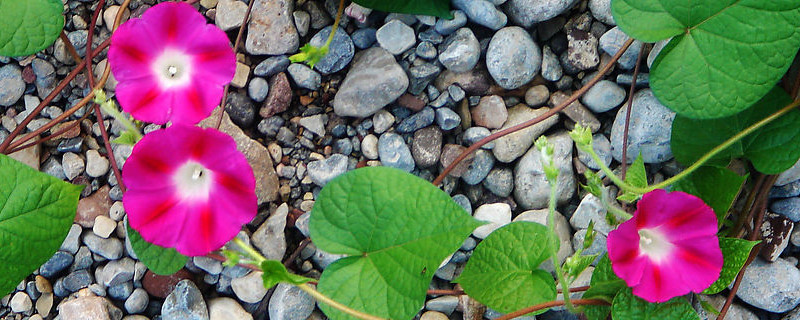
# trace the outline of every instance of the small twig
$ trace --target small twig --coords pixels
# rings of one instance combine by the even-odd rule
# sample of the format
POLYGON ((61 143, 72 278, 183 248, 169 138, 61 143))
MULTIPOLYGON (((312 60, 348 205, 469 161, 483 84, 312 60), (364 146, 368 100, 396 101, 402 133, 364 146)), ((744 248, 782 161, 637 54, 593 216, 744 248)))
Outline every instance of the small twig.
POLYGON ((744 225, 747 221, 752 219, 754 211, 752 210, 755 205, 756 196, 760 191, 766 177, 766 175, 759 173, 757 173, 753 187, 748 196, 745 203, 744 207, 741 212, 737 219, 736 223, 731 231, 730 235, 737 238, 742 238, 745 234, 744 229, 744 225))
MULTIPOLYGON (((562 299, 557 301, 551 301, 539 304, 532 306, 510 313, 500 316, 494 320, 509 320, 530 313, 547 308, 555 307, 564 305, 565 302, 562 299)), ((577 305, 611 305, 607 301, 600 299, 571 299, 572 304, 577 305)))
POLYGON ((638 74, 639 76, 641 62, 645 49, 645 45, 642 45, 639 52, 634 70, 630 87, 628 94, 627 108, 625 120, 622 149, 622 166, 621 171, 622 179, 625 180, 628 167, 627 158, 627 154, 629 134, 630 119, 632 111, 632 106, 636 85, 638 74))
POLYGON ((293 262, 301 253, 302 250, 304 249, 312 242, 310 238, 304 238, 290 256, 285 259, 283 263, 285 267, 289 268, 289 267, 293 262))
POLYGON ((574 93, 566 100, 559 105, 555 107, 538 117, 520 124, 500 131, 490 135, 471 145, 464 151, 448 166, 440 173, 432 183, 436 186, 440 185, 444 179, 462 160, 482 146, 501 137, 529 127, 538 123, 556 114, 568 106, 575 101, 604 77, 606 73, 610 71, 614 64, 629 47, 633 43, 633 39, 628 39, 622 46, 618 52, 612 57, 611 61, 602 68, 593 79, 592 79, 585 85, 574 93))
MULTIPOLYGON (((82 61, 82 60, 76 49, 73 45, 70 40, 67 36, 65 31, 63 29, 62 31, 59 35, 59 37, 63 42, 68 52, 72 58, 76 63, 80 65, 82 61)), ((87 41, 87 45, 88 47, 88 43, 87 41)))
POLYGON ((83 116, 73 123, 45 137, 39 139, 33 142, 30 142, 24 145, 19 146, 10 150, 8 153, 11 154, 25 149, 33 146, 38 145, 57 137, 66 132, 80 125, 83 120, 87 119, 90 113, 86 112, 83 116))
MULTIPOLYGON (((250 14, 253 6, 256 0, 250 0, 241 25, 239 28, 236 39, 233 49, 235 55, 238 54, 239 48, 244 30, 248 23, 250 14)), ((228 94, 230 87, 230 82, 224 86, 223 95, 219 106, 220 110, 219 115, 216 120, 214 128, 219 129, 225 112, 225 107, 228 94)), ((238 58, 235 58, 237 65, 238 63, 238 58)))
POLYGON ((427 295, 451 295, 456 296, 463 295, 466 293, 462 290, 454 289, 450 290, 446 289, 430 289, 432 290, 427 290, 427 295))

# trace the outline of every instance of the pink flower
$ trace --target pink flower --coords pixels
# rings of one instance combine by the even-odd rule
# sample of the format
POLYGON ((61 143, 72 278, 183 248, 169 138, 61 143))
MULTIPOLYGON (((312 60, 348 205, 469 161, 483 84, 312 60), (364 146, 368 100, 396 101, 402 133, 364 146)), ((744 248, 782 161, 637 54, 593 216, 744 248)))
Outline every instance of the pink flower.
POLYGON ((723 262, 723 258, 717 236, 717 219, 712 209, 699 198, 683 192, 668 192, 658 189, 645 194, 637 205, 637 209, 632 218, 609 233, 607 238, 608 252, 615 274, 624 280, 632 289, 634 294, 650 302, 663 302, 675 297, 691 292, 699 293, 707 288, 719 277, 723 262))
POLYGON ((119 83, 116 88, 116 96, 122 108, 138 120, 161 124, 171 121, 175 123, 194 124, 207 117, 220 102, 224 86, 232 80, 236 67, 235 55, 224 32, 214 25, 206 24, 205 18, 191 6, 183 2, 164 2, 149 9, 138 19, 133 19, 120 26, 113 35, 108 55, 112 72, 119 83))
POLYGON ((229 136, 216 130, 178 124, 165 129, 152 132, 144 136, 135 146, 124 167, 123 180, 128 189, 122 199, 131 227, 138 231, 146 241, 164 247, 170 247, 187 256, 200 256, 220 248, 240 231, 241 227, 255 217, 257 210, 254 174, 244 155, 237 150, 235 141, 229 136))

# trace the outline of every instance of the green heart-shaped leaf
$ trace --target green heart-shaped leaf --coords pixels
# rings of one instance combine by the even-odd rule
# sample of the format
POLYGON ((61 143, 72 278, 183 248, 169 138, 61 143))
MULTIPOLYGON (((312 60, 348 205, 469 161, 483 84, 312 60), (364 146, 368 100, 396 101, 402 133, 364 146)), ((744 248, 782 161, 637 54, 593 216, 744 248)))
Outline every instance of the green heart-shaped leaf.
POLYGON ((64 27, 65 20, 62 14, 63 4, 61 0, 0 0, 0 56, 23 56, 35 53, 51 45, 56 39, 64 27))
MULTIPOLYGON (((494 231, 477 246, 457 281, 469 296, 495 310, 504 313, 509 313, 533 305, 554 300, 556 296, 556 288, 554 279, 549 272, 539 269, 539 265, 550 257, 552 239, 554 235, 543 225, 531 222, 515 222, 494 231)), ((547 311, 543 309, 536 314, 547 311)))
POLYGON ((672 191, 682 191, 696 196, 700 198, 708 205, 712 208, 716 215, 720 226, 748 176, 740 176, 731 170, 726 168, 705 166, 698 169, 688 177, 681 180, 673 185, 672 191))
POLYGON ((629 35, 642 41, 651 42, 672 38, 660 53, 653 64, 650 76, 651 88, 661 102, 681 116, 693 118, 717 118, 735 114, 745 109, 763 97, 788 69, 800 46, 800 0, 714 0, 698 1, 672 0, 616 0, 611 2, 613 15, 620 28, 629 35))
POLYGON ((167 248, 152 244, 143 239, 140 234, 126 223, 127 233, 132 248, 138 259, 154 273, 161 275, 171 275, 183 268, 189 258, 179 253, 173 248, 167 248))
POLYGON ((743 239, 733 238, 727 238, 721 237, 719 243, 723 254, 724 262, 720 276, 711 286, 702 292, 704 294, 716 294, 729 286, 733 281, 748 258, 751 250, 759 241, 748 241, 743 239))
POLYGON ((616 320, 651 320, 655 319, 662 320, 698 320, 700 319, 696 312, 686 300, 681 297, 677 297, 663 303, 650 303, 640 298, 633 295, 630 288, 625 288, 618 293, 612 304, 612 318, 616 320))
MULTIPOLYGON (((791 100, 788 95, 781 89, 776 87, 751 107, 735 115, 723 118, 703 120, 693 119, 677 115, 672 126, 671 148, 676 160, 685 165, 693 163, 703 155, 726 140, 753 124, 763 119, 789 104, 791 100)), ((766 174, 778 174, 791 167, 800 157, 800 148, 786 146, 800 146, 800 110, 793 110, 752 133, 724 150, 707 163, 725 166, 733 158, 743 157, 751 161, 756 170, 766 174)))
MULTIPOLYGON (((481 223, 474 219, 445 193, 428 182, 405 172, 387 167, 365 167, 344 174, 329 182, 319 194, 311 215, 309 228, 312 240, 319 249, 332 253, 349 255, 326 267, 320 279, 318 290, 337 301, 354 309, 378 316, 394 319, 411 319, 421 308, 434 273, 445 258, 459 248, 467 236, 481 223)), ((350 319, 346 314, 322 304, 321 308, 330 319, 350 319)))
POLYGON ((37 171, 5 155, 0 154, 0 245, 0 264, 2 268, 0 275, 0 295, 4 295, 14 289, 21 281, 49 259, 59 248, 66 237, 74 220, 81 191, 83 187, 64 182, 49 175, 37 171))
POLYGON ((450 12, 450 0, 405 0, 401 1, 391 0, 354 0, 355 3, 365 7, 387 12, 388 12, 436 16, 448 19, 452 19, 452 16, 450 12))
MULTIPOLYGON (((590 283, 590 288, 581 296, 585 299, 602 299, 608 302, 612 302, 620 290, 627 287, 624 281, 618 277, 613 271, 611 262, 607 255, 604 255, 597 264, 592 276, 590 283)), ((585 314, 589 320, 605 320, 611 312, 611 306, 601 305, 587 305, 585 308, 585 314)))

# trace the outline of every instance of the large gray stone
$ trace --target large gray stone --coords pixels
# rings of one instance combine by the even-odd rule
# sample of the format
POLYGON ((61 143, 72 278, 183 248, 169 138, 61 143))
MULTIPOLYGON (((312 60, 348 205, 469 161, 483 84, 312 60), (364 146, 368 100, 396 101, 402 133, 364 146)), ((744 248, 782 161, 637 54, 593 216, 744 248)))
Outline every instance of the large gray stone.
POLYGON ((737 296, 747 303, 755 307, 771 312, 780 313, 788 311, 796 307, 800 302, 800 270, 793 264, 783 259, 778 259, 772 263, 767 262, 760 258, 756 258, 748 267, 745 272, 740 286, 737 292, 737 296))
POLYGON ((525 29, 518 27, 506 27, 495 33, 490 42, 486 54, 486 63, 488 71, 497 83, 502 87, 510 90, 518 88, 526 84, 534 77, 541 67, 542 60, 541 49, 533 40, 525 29))
POLYGON ((163 320, 209 320, 208 310, 202 294, 193 282, 189 280, 181 280, 167 297, 164 302, 161 309, 161 315, 163 320))
MULTIPOLYGON (((659 163, 671 159, 673 155, 670 146, 672 123, 675 117, 675 113, 664 106, 659 102, 650 89, 642 89, 634 95, 629 130, 627 154, 626 162, 631 163, 640 152, 645 163, 659 163)), ((627 107, 622 107, 618 112, 613 124, 610 139, 612 156, 618 161, 622 162, 622 147, 627 107)))
MULTIPOLYGON (((533 144, 534 140, 552 126, 558 122, 558 115, 554 115, 534 125, 511 134, 501 137, 494 141, 495 145, 492 150, 497 160, 504 163, 508 163, 513 161, 524 154, 533 144)), ((496 131, 500 131, 531 120, 544 114, 551 109, 544 107, 537 109, 532 109, 523 104, 519 104, 508 110, 508 117, 503 127, 496 131)))
POLYGON ((17 102, 23 95, 25 90, 25 84, 22 77, 20 69, 17 66, 10 64, 0 67, 0 106, 10 106, 17 102))
MULTIPOLYGON (((550 187, 543 170, 541 152, 536 148, 530 148, 517 164, 514 170, 514 198, 521 207, 528 209, 539 209, 548 207, 550 187)), ((576 183, 572 167, 572 156, 573 142, 566 132, 561 132, 548 137, 548 141, 554 145, 553 163, 559 170, 557 182, 557 200, 559 204, 563 204, 570 200, 576 190, 576 183)))
POLYGON ((530 27, 536 23, 548 20, 560 14, 565 11, 574 4, 577 0, 509 0, 505 5, 505 10, 514 22, 526 28, 530 27))
POLYGON ((305 292, 294 286, 282 283, 277 285, 271 299, 270 298, 268 309, 269 319, 274 320, 290 320, 305 319, 309 317, 314 310, 315 302, 313 298, 305 292))
POLYGON ((356 57, 347 75, 341 85, 333 101, 334 110, 337 115, 363 118, 373 114, 402 95, 408 87, 409 83, 408 76, 395 60, 394 56, 384 49, 375 47, 360 52, 356 57))
POLYGON ((252 7, 245 46, 246 50, 251 54, 260 55, 278 55, 297 52, 299 45, 299 36, 295 27, 292 13, 294 9, 294 0, 256 0, 252 7))

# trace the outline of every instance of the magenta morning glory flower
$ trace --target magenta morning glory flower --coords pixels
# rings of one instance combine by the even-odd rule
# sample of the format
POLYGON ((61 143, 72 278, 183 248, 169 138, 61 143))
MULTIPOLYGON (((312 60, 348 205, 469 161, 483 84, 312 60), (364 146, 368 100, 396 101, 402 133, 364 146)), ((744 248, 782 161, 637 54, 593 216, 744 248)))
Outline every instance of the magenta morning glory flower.
POLYGON ((160 246, 173 248, 186 256, 200 256, 220 248, 240 231, 241 227, 255 217, 257 210, 254 174, 244 155, 237 150, 235 141, 229 136, 214 129, 204 129, 177 123, 169 128, 148 133, 136 144, 124 167, 123 180, 128 189, 123 198, 123 204, 128 216, 130 226, 139 232, 146 241, 160 246))
POLYGON ((168 122, 194 124, 209 116, 215 107, 220 103, 224 86, 232 80, 236 67, 235 55, 224 32, 214 25, 206 24, 205 18, 191 6, 183 2, 165 2, 148 9, 139 19, 132 19, 120 26, 112 37, 108 55, 112 72, 117 80, 116 96, 122 108, 138 120, 161 124, 168 122))
POLYGON ((650 302, 664 302, 674 297, 693 292, 698 293, 706 289, 719 277, 724 262, 717 236, 717 219, 712 209, 699 198, 683 192, 670 192, 658 189, 645 194, 639 202, 633 217, 608 234, 607 244, 609 257, 615 274, 625 281, 632 289, 634 294, 650 302))

